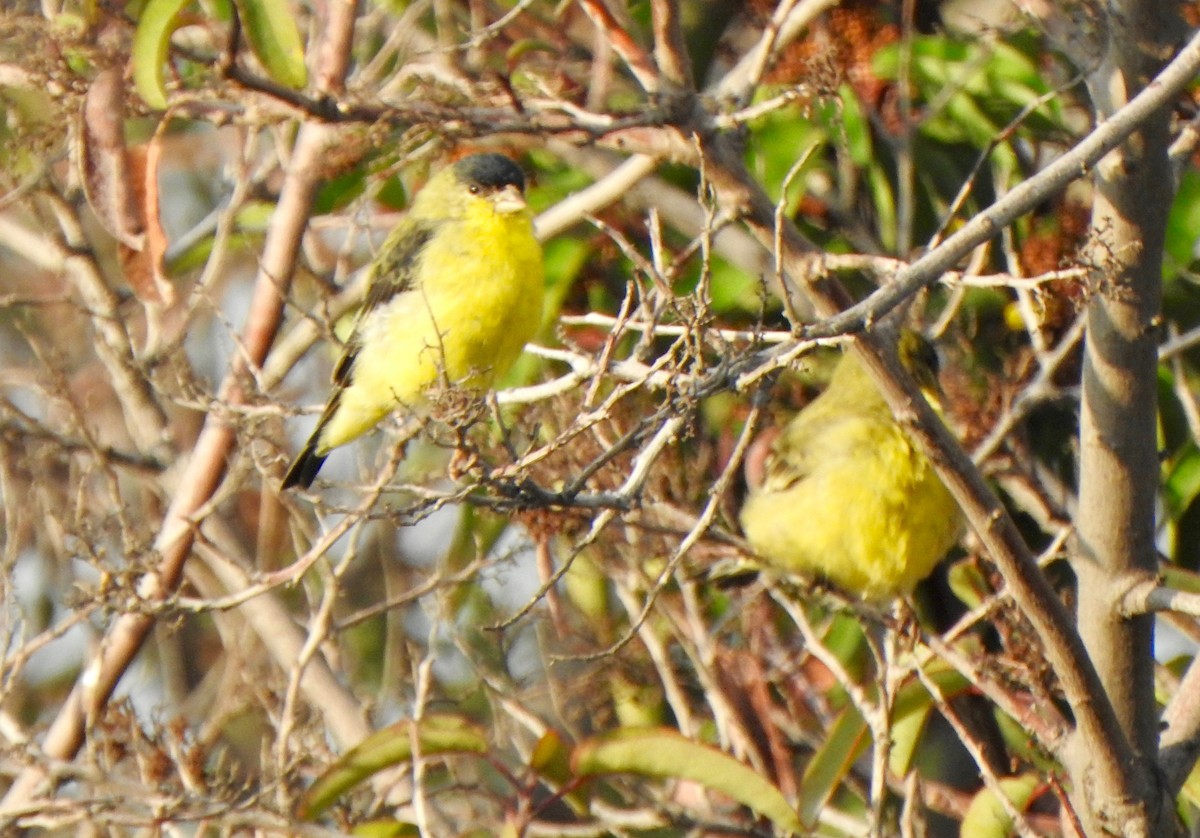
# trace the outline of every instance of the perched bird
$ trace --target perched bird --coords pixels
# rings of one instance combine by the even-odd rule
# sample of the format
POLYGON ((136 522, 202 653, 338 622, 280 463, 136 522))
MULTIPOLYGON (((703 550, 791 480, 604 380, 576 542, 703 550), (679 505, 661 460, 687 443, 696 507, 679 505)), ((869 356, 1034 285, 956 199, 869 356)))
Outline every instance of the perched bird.
POLYGON ((371 266, 366 299, 344 354, 333 373, 334 390, 313 433, 283 479, 282 487, 309 486, 331 450, 360 436, 397 408, 419 408, 426 392, 441 382, 483 391, 511 366, 540 324, 543 292, 543 260, 524 195, 525 181, 521 169, 506 156, 489 153, 466 156, 437 173, 415 197, 406 217, 386 240, 371 266))
MULTIPOLYGON (((927 458, 902 429, 857 354, 848 351, 836 366, 828 388, 784 426, 767 456, 763 483, 752 490, 739 516, 746 538, 761 559, 781 570, 821 577, 866 600, 881 600, 908 593, 936 566, 956 542, 962 529, 962 515, 927 458)), ((933 406, 938 409, 937 356, 932 346, 916 332, 904 331, 898 340, 897 355, 933 406)))

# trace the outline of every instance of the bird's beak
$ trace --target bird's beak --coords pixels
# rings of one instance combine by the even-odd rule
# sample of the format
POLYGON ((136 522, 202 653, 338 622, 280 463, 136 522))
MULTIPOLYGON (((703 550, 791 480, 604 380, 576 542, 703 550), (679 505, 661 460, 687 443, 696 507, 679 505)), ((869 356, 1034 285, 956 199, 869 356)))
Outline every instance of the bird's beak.
POLYGON ((524 195, 515 185, 507 185, 492 198, 495 209, 498 213, 505 214, 514 213, 525 209, 527 205, 524 195))

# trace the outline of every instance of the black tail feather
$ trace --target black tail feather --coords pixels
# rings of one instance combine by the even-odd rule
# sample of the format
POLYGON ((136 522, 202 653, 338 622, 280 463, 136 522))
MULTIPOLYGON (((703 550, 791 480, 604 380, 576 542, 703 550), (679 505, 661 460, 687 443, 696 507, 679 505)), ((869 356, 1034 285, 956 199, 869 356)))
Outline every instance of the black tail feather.
POLYGON ((292 463, 282 482, 281 489, 285 490, 297 486, 308 489, 328 456, 317 453, 317 446, 316 433, 292 463))

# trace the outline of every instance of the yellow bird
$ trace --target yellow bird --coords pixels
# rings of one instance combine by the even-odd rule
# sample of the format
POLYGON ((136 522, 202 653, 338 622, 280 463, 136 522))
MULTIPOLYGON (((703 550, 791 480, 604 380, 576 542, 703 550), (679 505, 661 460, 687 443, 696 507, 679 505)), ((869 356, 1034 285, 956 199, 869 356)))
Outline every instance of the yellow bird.
MULTIPOLYGON (((837 365, 827 389, 796 415, 776 438, 767 459, 762 485, 752 489, 740 515, 745 537, 761 559, 783 571, 823 577, 851 594, 875 601, 909 593, 918 582, 928 576, 956 542, 964 526, 960 510, 928 460, 899 424, 856 353, 848 351, 837 365)), ((903 331, 898 342, 897 355, 935 409, 940 408, 936 353, 931 345, 915 332, 903 331)))
POLYGON ((439 171, 416 196, 406 217, 388 237, 371 266, 367 296, 343 356, 333 373, 334 390, 314 431, 285 476, 281 487, 309 486, 331 450, 364 434, 397 408, 419 408, 427 391, 442 382, 482 391, 509 368, 540 325, 543 296, 543 259, 524 196, 525 182, 521 169, 506 156, 490 153, 467 156, 439 171))

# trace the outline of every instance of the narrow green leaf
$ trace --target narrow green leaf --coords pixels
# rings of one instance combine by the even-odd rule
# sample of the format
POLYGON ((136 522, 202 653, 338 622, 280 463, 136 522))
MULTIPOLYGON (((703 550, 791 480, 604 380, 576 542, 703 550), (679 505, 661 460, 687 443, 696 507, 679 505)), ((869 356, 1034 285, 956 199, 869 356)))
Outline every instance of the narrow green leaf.
POLYGON ((926 694, 923 701, 919 703, 911 702, 907 712, 898 713, 891 726, 892 741, 888 753, 889 768, 896 776, 903 777, 907 775, 926 723, 933 708, 932 699, 926 694))
MULTIPOLYGON (((847 612, 834 613, 822 638, 822 643, 837 660, 851 679, 856 682, 860 682, 867 677, 871 667, 869 649, 862 623, 857 616, 847 612)), ((838 708, 845 702, 849 700, 842 686, 838 683, 830 691, 827 697, 838 708)))
POLYGON ((192 0, 149 0, 138 22, 133 45, 133 82, 138 93, 147 104, 156 109, 164 109, 167 105, 164 70, 171 37, 176 27, 176 18, 192 0))
POLYGON ((844 85, 838 91, 839 108, 831 110, 829 117, 831 124, 837 126, 845 139, 848 153, 855 164, 861 167, 869 167, 873 161, 873 153, 870 123, 852 89, 844 85))
MULTIPOLYGON (((903 777, 908 773, 926 724, 934 707, 934 701, 921 680, 914 680, 901 687, 893 708, 891 732, 892 741, 888 756, 890 769, 895 775, 903 777)), ((935 663, 937 670, 927 672, 927 677, 936 684, 942 696, 948 700, 971 686, 967 679, 944 664, 935 663)))
POLYGON ((419 838, 420 834, 419 828, 412 824, 388 819, 368 821, 358 824, 352 829, 350 835, 354 838, 419 838))
POLYGON ((866 178, 874 203, 877 218, 875 226, 885 246, 890 250, 896 246, 895 238, 897 211, 891 176, 877 161, 867 169, 866 178))
POLYGON ((1164 483, 1163 489, 1166 502, 1173 518, 1180 518, 1200 493, 1200 450, 1190 443, 1186 450, 1176 459, 1164 483))
POLYGON ((1168 587, 1191 593, 1200 593, 1200 574, 1193 570, 1175 565, 1168 564, 1161 566, 1163 582, 1168 587))
POLYGON ((674 730, 659 728, 623 729, 587 740, 576 749, 573 762, 576 774, 582 777, 618 773, 665 779, 689 780, 721 793, 746 806, 792 834, 804 831, 795 811, 778 788, 751 768, 715 748, 689 740, 674 730))
POLYGON ((366 189, 366 173, 363 168, 357 167, 344 173, 327 178, 322 182, 313 202, 313 215, 330 214, 345 208, 353 201, 363 195, 366 189))
POLYGON ((871 740, 866 723, 854 707, 850 704, 843 711, 834 724, 821 748, 816 752, 805 770, 801 787, 800 812, 802 823, 812 826, 816 823, 820 812, 852 767, 855 761, 864 753, 871 740))
POLYGON ((307 69, 305 65, 302 41, 295 23, 294 13, 285 0, 236 0, 236 4, 250 46, 272 79, 282 85, 296 89, 303 88, 307 82, 307 69))
POLYGON ((405 720, 392 725, 373 734, 347 753, 319 778, 303 797, 298 808, 298 817, 311 820, 331 805, 341 794, 384 768, 411 760, 413 753, 412 745, 415 737, 423 756, 471 753, 478 754, 486 753, 488 744, 485 732, 464 717, 450 714, 431 714, 416 722, 405 720))

